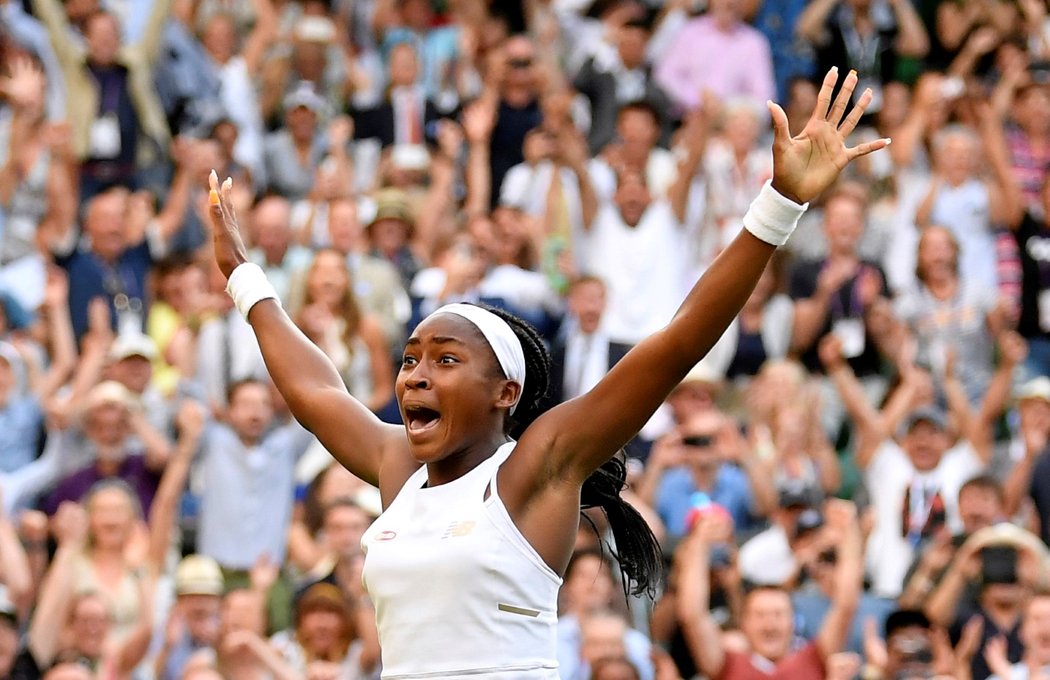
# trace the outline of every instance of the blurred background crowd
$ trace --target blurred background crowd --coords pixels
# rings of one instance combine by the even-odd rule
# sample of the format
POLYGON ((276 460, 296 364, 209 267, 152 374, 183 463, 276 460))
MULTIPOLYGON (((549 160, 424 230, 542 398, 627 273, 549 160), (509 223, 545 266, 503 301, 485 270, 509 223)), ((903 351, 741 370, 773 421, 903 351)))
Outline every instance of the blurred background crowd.
POLYGON ((342 469, 294 419, 269 381, 253 334, 227 297, 207 237, 207 173, 229 176, 252 259, 264 268, 295 323, 335 362, 350 392, 387 422, 399 421, 392 392, 403 340, 417 321, 447 301, 481 301, 531 320, 548 341, 555 367, 552 405, 590 389, 631 346, 667 322, 691 285, 739 230, 741 217, 771 172, 769 100, 781 101, 796 133, 814 109, 818 82, 830 67, 854 71, 876 96, 854 139, 893 138, 890 148, 856 162, 810 211, 724 336, 628 447, 630 498, 660 537, 667 559, 666 581, 653 598, 624 596, 600 516, 582 529, 562 590, 558 656, 564 680, 812 678, 1050 679, 1050 16, 1042 0, 0 0, 0 679, 351 680, 381 673, 373 610, 361 583, 361 534, 380 511, 378 492, 342 469))

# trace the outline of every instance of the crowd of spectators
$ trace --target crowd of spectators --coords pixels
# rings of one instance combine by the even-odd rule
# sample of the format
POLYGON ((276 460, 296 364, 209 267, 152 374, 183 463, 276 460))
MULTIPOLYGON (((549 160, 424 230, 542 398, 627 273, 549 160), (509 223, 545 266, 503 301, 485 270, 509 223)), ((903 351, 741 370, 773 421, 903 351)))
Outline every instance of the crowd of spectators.
POLYGON ((485 302, 518 313, 544 334, 555 364, 552 405, 587 391, 637 342, 666 324, 692 284, 740 229, 741 217, 771 172, 769 99, 781 102, 796 133, 815 107, 816 83, 830 67, 854 71, 876 96, 854 139, 893 138, 890 148, 857 162, 808 212, 723 337, 627 448, 631 499, 666 549, 666 579, 652 598, 624 596, 600 516, 588 515, 562 586, 558 656, 564 680, 947 678, 1050 679, 1050 13, 1040 0, 0 0, 0 680, 349 680, 378 678, 382 666, 372 607, 361 583, 361 535, 381 510, 378 491, 344 471, 293 418, 270 382, 252 330, 233 307, 209 250, 207 176, 230 177, 252 260, 263 267, 296 325, 333 360, 351 394, 389 423, 400 418, 393 395, 402 344, 417 321, 447 301, 485 302))

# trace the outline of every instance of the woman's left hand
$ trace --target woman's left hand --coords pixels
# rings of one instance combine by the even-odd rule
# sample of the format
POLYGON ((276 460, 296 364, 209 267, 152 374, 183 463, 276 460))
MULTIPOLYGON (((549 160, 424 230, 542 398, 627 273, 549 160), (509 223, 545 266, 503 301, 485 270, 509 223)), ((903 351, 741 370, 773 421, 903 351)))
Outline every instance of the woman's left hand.
POLYGON ((859 157, 883 148, 889 144, 889 139, 880 139, 850 147, 846 146, 845 141, 855 128, 872 98, 870 89, 866 90, 848 115, 843 116, 851 99, 858 80, 855 71, 849 71, 833 104, 832 94, 838 79, 838 68, 833 68, 824 78, 815 109, 804 129, 793 138, 790 134, 786 112, 778 105, 770 101, 769 106, 774 126, 774 175, 771 184, 780 194, 800 204, 811 201, 832 185, 849 162, 859 157))

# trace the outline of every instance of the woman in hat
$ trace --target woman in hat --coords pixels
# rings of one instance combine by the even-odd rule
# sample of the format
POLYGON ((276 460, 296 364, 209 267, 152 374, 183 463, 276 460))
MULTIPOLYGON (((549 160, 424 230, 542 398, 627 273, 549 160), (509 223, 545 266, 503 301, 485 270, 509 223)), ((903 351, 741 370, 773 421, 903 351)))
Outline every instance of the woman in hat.
POLYGON ((807 203, 825 190, 851 160, 886 146, 886 139, 848 149, 844 143, 872 97, 867 91, 844 117, 858 78, 849 73, 833 103, 838 74, 834 69, 826 75, 815 112, 801 133, 792 139, 783 109, 770 103, 775 129, 774 174, 743 220, 746 228, 708 269, 666 327, 640 343, 588 393, 541 414, 550 370, 549 359, 535 330, 505 312, 464 304, 443 306, 419 324, 407 342, 395 390, 404 426, 385 425, 346 393, 338 373, 324 355, 300 333, 282 309, 263 272, 248 262, 229 199, 233 185, 212 175, 212 217, 218 266, 229 279, 228 291, 255 330, 269 370, 293 413, 345 467, 380 488, 385 512, 366 533, 365 584, 376 611, 386 677, 557 678, 556 645, 557 593, 576 538, 581 507, 599 506, 607 513, 623 571, 638 593, 655 587, 660 561, 658 546, 640 516, 619 498, 626 471, 617 451, 639 430, 670 391, 715 342, 742 306, 776 248, 786 241, 807 203))

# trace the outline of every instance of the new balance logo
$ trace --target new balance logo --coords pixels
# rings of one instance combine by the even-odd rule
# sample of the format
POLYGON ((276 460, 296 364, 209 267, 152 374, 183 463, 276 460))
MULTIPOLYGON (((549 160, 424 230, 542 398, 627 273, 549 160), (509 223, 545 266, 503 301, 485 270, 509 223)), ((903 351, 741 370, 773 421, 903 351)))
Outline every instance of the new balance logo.
POLYGON ((466 536, 470 534, 474 529, 476 525, 476 521, 457 521, 450 524, 443 533, 441 537, 443 539, 466 536))

